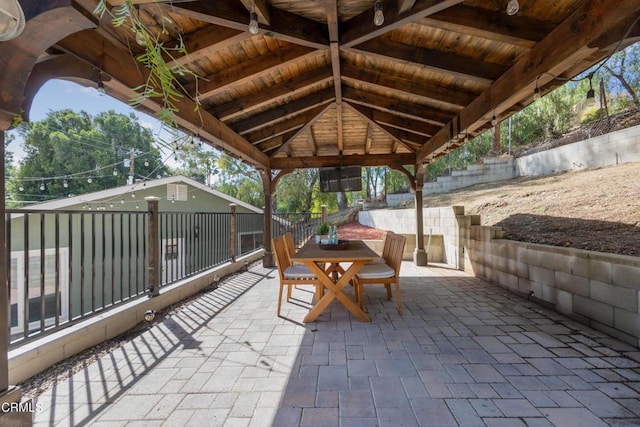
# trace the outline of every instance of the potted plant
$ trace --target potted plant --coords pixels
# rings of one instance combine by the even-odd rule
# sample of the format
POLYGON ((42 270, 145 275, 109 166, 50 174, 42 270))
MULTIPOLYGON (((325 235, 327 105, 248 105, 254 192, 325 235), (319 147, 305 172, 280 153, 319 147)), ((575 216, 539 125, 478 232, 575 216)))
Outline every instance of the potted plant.
POLYGON ((330 227, 332 224, 328 222, 322 222, 316 226, 316 236, 315 238, 317 243, 320 243, 322 239, 327 239, 329 233, 330 227))

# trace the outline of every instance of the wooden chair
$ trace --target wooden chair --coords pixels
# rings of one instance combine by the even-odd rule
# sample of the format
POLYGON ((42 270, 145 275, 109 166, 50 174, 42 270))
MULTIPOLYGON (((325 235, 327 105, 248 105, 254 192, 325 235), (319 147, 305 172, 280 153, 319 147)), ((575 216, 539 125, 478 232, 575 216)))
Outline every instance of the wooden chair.
POLYGON ((399 273, 407 237, 393 233, 389 233, 385 239, 385 247, 383 251, 383 255, 384 263, 372 263, 364 265, 358 272, 355 278, 356 297, 362 310, 364 307, 364 285, 373 284, 384 284, 387 292, 387 299, 391 301, 391 284, 395 284, 396 296, 398 311, 402 316, 402 310, 399 281, 399 273))
POLYGON ((315 289, 316 295, 320 295, 322 285, 318 278, 305 265, 293 264, 289 255, 286 242, 284 236, 279 236, 272 239, 272 248, 274 253, 280 281, 279 294, 278 300, 277 315, 280 316, 283 290, 284 286, 287 286, 287 302, 291 297, 292 287, 296 285, 314 285, 315 289))

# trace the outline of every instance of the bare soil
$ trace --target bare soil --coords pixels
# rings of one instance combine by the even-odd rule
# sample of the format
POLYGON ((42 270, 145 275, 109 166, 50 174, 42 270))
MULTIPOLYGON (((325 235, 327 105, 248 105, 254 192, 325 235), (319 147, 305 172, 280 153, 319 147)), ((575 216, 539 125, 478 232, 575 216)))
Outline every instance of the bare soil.
MULTIPOLYGON (((640 163, 630 163, 606 168, 570 172, 552 176, 536 178, 521 178, 496 183, 482 184, 443 194, 426 195, 424 199, 424 207, 465 206, 465 214, 479 214, 483 225, 493 225, 502 227, 505 239, 640 257, 640 163)), ((382 239, 384 231, 362 225, 356 222, 348 222, 339 227, 340 238, 351 239, 382 239)))
POLYGON ((424 207, 465 206, 465 214, 480 214, 482 225, 494 225, 502 227, 506 239, 626 255, 640 256, 640 163, 630 163, 611 167, 571 172, 540 178, 521 178, 497 183, 481 184, 444 194, 427 195, 424 199, 424 207))

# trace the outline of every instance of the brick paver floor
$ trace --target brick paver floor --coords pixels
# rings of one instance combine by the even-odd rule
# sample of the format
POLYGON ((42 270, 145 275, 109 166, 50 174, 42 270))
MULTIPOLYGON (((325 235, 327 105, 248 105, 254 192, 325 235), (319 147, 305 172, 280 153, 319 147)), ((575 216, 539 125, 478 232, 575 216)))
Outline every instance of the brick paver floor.
POLYGON ((404 316, 398 315, 394 301, 387 301, 383 287, 369 286, 366 290, 370 323, 357 322, 336 302, 313 324, 301 324, 312 297, 311 289, 296 288, 293 302, 283 304, 283 319, 275 316, 278 284, 276 271, 257 266, 226 280, 220 288, 193 301, 187 307, 38 397, 35 425, 158 426, 511 426, 571 426, 640 425, 640 354, 637 349, 462 272, 443 266, 416 267, 411 263, 402 264, 404 316))

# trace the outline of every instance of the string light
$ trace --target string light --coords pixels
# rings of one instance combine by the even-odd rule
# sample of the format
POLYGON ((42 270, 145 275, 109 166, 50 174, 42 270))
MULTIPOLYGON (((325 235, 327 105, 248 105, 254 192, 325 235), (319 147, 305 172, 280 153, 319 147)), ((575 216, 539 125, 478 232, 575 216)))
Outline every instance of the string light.
POLYGON ((44 181, 42 181, 39 188, 41 190, 39 191, 43 191, 45 190, 45 186, 44 181))
POLYGON ((259 27, 257 19, 257 15, 253 10, 250 14, 249 31, 251 34, 255 35, 259 33, 259 27))
POLYGON ((69 185, 67 179, 64 179, 63 182, 63 186, 64 188, 68 188, 69 185))
POLYGON ((91 176, 89 176, 87 180, 87 183, 91 184, 93 181, 91 176))
POLYGON ((116 168, 114 168, 113 171, 113 176, 117 176, 118 174, 118 172, 116 168))
POLYGON ((374 24, 377 26, 381 26, 384 22, 384 17, 382 4, 382 0, 376 0, 374 7, 374 24))
POLYGON ((491 125, 495 127, 497 124, 497 119, 495 115, 496 114, 494 114, 491 121, 491 125))

